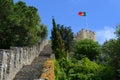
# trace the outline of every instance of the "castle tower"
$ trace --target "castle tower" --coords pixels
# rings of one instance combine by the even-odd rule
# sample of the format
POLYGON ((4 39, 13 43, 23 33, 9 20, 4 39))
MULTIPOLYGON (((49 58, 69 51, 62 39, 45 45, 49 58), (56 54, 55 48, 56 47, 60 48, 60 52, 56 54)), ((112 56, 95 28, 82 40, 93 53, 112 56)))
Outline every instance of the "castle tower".
POLYGON ((75 40, 86 39, 93 39, 91 40, 96 41, 96 33, 90 30, 85 29, 81 29, 83 30, 80 30, 77 34, 75 38, 77 39, 75 40))

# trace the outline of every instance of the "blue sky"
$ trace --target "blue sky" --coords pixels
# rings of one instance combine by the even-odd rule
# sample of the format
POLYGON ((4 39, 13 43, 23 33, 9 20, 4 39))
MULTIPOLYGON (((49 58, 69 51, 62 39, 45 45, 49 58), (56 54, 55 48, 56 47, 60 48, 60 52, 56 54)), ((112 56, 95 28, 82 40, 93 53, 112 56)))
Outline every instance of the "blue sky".
MULTIPOLYGON (((116 25, 120 24, 120 0, 23 0, 21 1, 26 2, 27 5, 31 6, 35 6, 37 8, 43 23, 46 25, 47 25, 49 31, 48 36, 49 38, 51 33, 52 32, 50 32, 52 28, 52 22, 51 20, 53 15, 55 19, 57 24, 62 24, 66 26, 71 26, 72 29, 74 33, 76 33, 83 28, 87 28, 89 30, 95 31, 96 33, 96 37, 98 42, 101 44, 106 40, 108 40, 115 37, 114 33, 116 26, 116 25), (85 11, 87 16, 88 27, 86 27, 86 18, 84 17, 78 16, 78 12, 81 11, 85 11)), ((19 0, 14 0, 15 2, 19 0)))

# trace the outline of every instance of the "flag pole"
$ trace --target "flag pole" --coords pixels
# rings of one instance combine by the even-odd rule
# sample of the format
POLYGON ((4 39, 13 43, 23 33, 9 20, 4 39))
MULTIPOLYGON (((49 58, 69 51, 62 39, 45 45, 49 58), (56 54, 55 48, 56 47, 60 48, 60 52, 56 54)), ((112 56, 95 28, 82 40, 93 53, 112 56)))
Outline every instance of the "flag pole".
POLYGON ((88 29, 88 20, 87 16, 85 16, 86 18, 86 29, 88 29))
POLYGON ((86 27, 84 28, 88 29, 88 20, 86 14, 86 12, 78 12, 79 17, 80 16, 84 16, 85 18, 85 25, 86 27))

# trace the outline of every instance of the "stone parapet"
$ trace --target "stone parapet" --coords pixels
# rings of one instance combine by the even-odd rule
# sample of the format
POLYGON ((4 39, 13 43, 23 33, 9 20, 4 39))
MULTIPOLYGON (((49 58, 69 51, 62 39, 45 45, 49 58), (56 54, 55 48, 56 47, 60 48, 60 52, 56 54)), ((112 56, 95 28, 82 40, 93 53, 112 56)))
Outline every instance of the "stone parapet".
POLYGON ((45 46, 48 44, 48 40, 46 39, 44 39, 44 40, 33 46, 25 47, 12 47, 10 50, 0 49, 0 80, 13 80, 13 79, 18 71, 25 65, 27 65, 31 64, 31 63, 35 57, 36 57, 40 54, 44 47, 45 46))

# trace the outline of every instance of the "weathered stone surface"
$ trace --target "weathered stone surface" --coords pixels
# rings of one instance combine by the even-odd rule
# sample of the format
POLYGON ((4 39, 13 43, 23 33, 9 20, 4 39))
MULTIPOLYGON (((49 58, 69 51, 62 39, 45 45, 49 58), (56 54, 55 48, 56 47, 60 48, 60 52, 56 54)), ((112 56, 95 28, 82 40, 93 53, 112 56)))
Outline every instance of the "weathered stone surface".
POLYGON ((14 79, 15 80, 30 80, 39 79, 39 78, 42 73, 42 68, 45 61, 49 58, 50 58, 51 52, 52 54, 51 47, 49 44, 46 46, 45 47, 39 56, 35 58, 31 64, 29 65, 25 65, 16 75, 14 79))
POLYGON ((83 29, 79 31, 75 37, 76 40, 85 39, 91 39, 95 41, 96 41, 96 33, 90 30, 84 29, 83 29))
POLYGON ((0 80, 13 80, 13 79, 18 72, 22 67, 26 65, 30 65, 33 60, 37 57, 38 57, 42 50, 43 50, 44 46, 48 44, 48 40, 46 39, 44 40, 40 43, 37 44, 33 46, 25 47, 13 47, 9 50, 7 50, 1 49, 0 52, 0 80))

